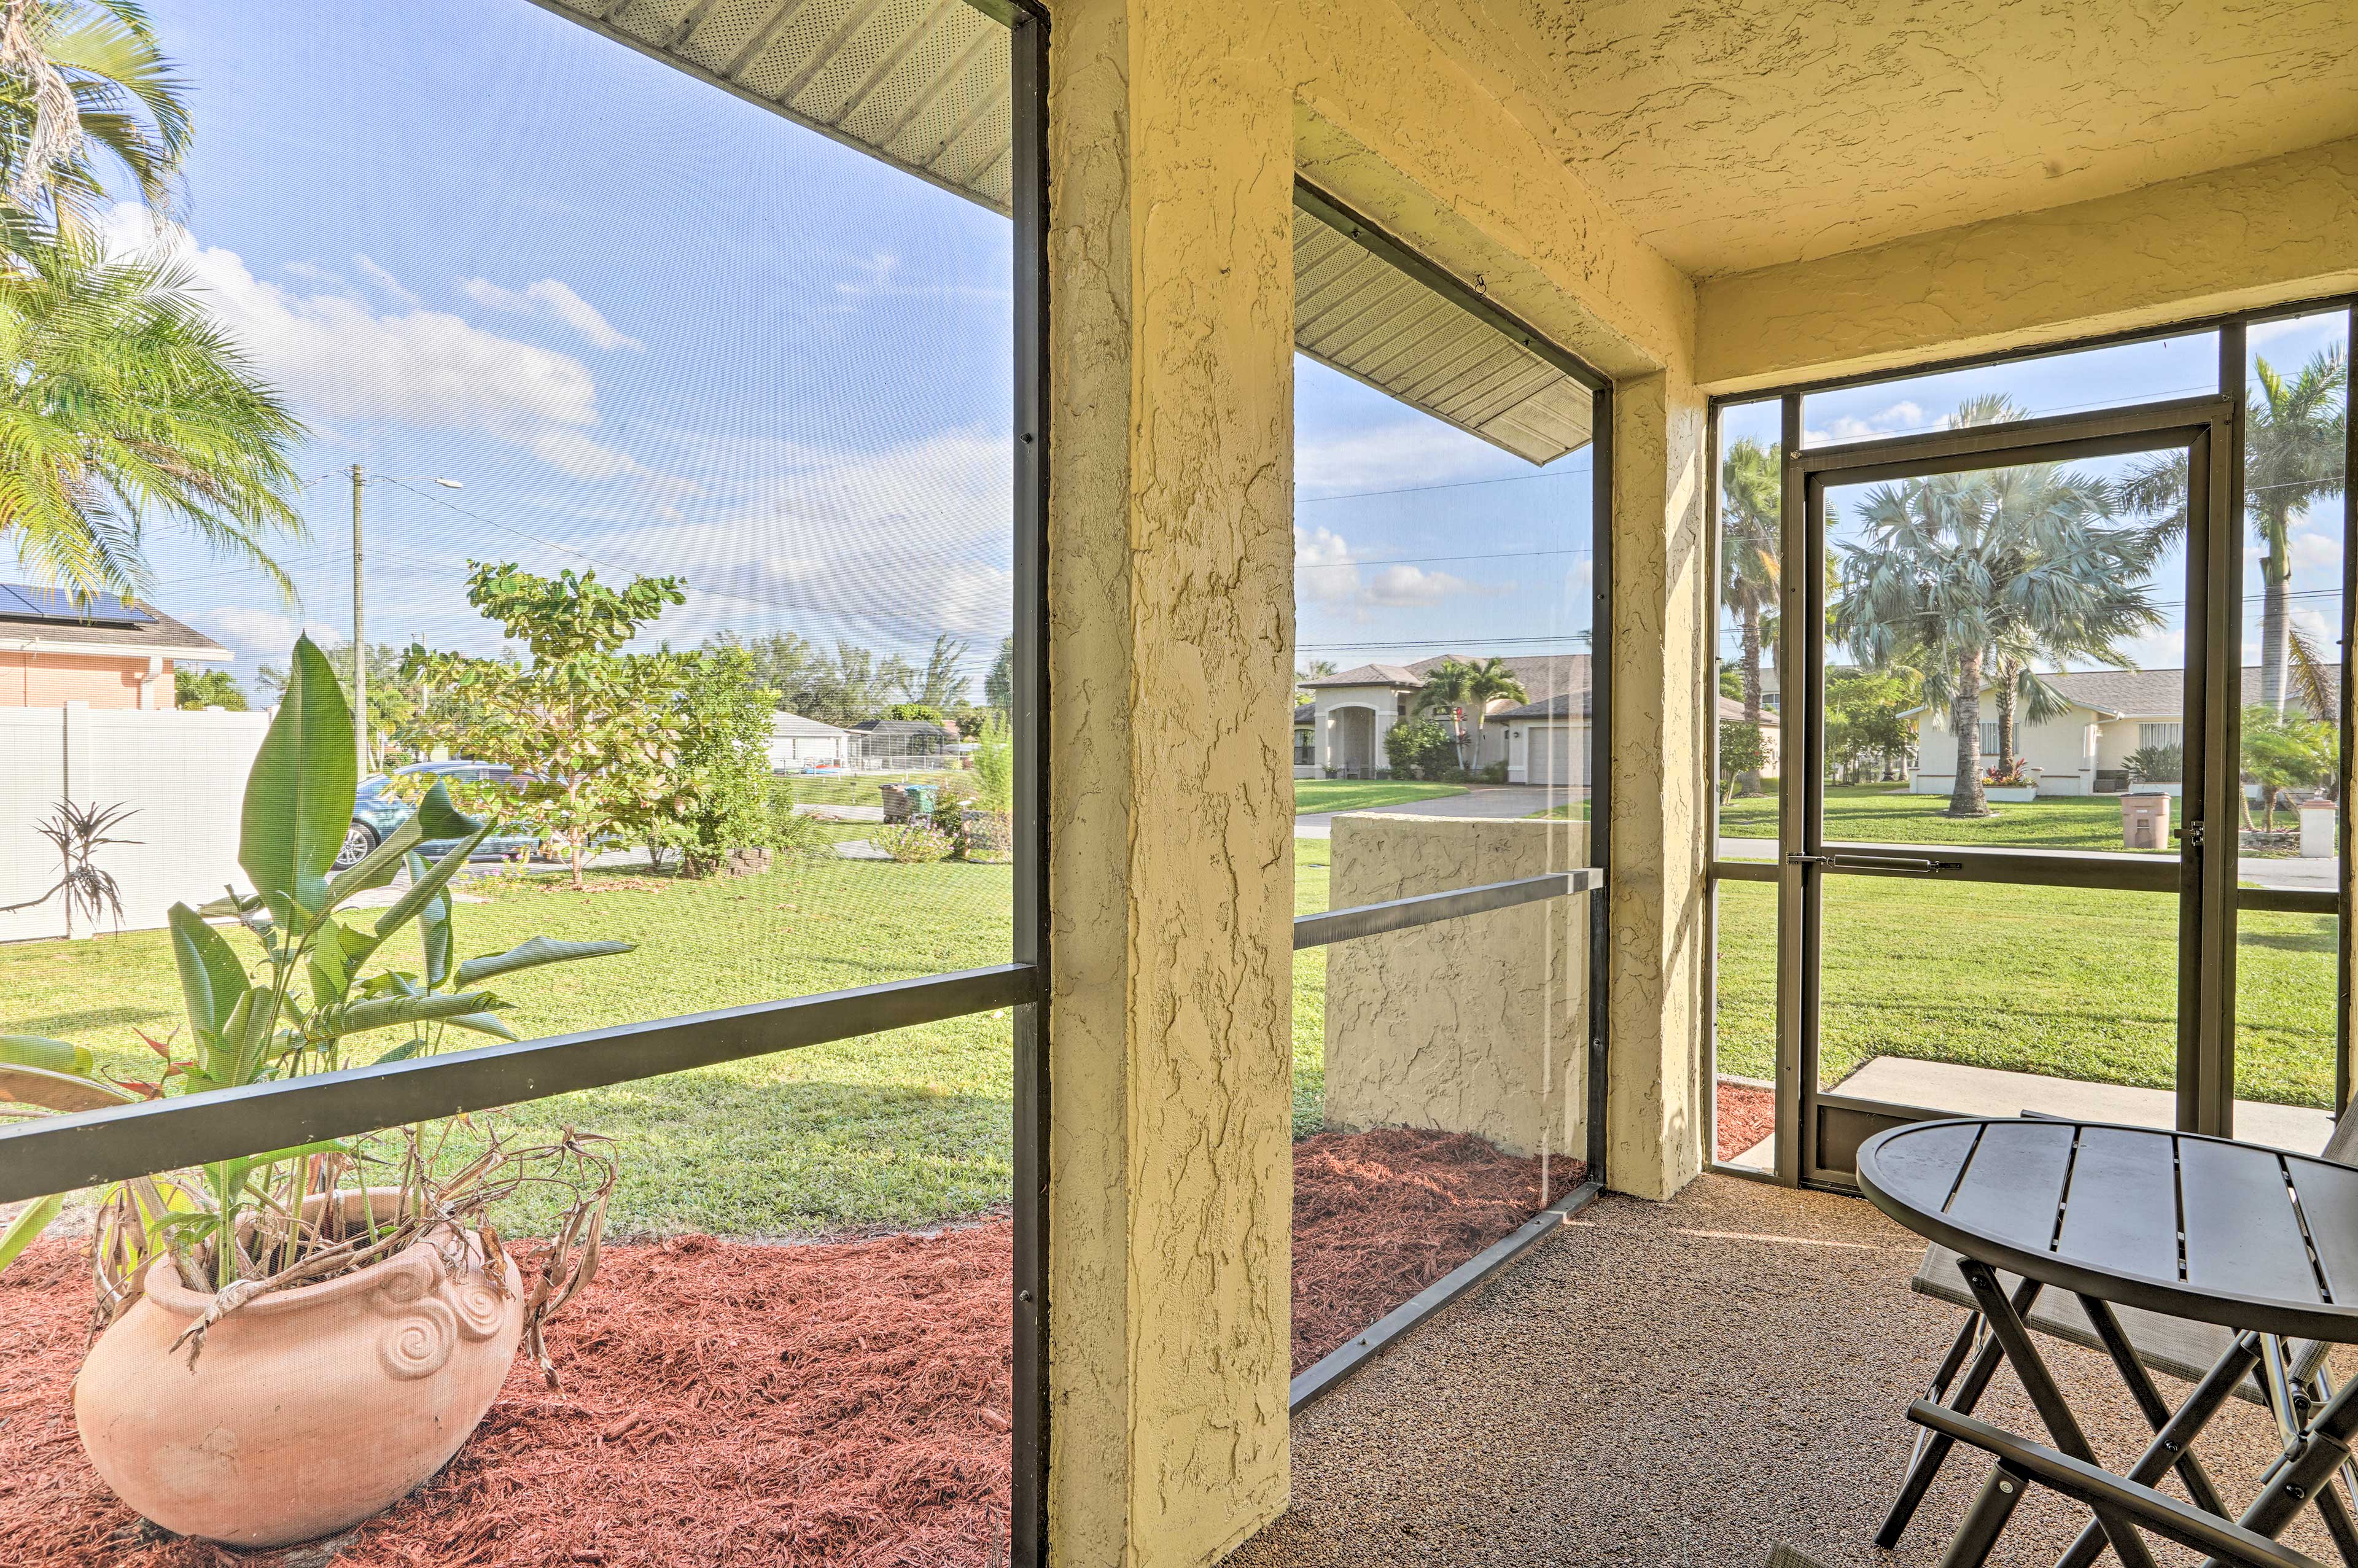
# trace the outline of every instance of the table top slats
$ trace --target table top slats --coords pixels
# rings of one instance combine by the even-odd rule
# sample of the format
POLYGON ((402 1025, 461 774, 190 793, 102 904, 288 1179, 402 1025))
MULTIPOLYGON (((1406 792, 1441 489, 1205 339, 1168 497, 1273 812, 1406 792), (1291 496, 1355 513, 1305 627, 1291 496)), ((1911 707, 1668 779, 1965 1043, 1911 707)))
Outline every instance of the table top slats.
POLYGON ((2014 1237, 2019 1245, 2044 1250, 2051 1238, 2077 1127, 2068 1122, 1995 1121, 1985 1126, 1977 1148, 1944 1212, 1952 1223, 2014 1237))
POLYGON ((1892 1147, 1880 1170, 1887 1189, 1909 1204, 1934 1213, 1941 1212, 1955 1184, 1959 1170, 1974 1148, 1980 1128, 1970 1123, 1931 1127, 1892 1147))
POLYGON ((2175 1281, 2180 1269, 2175 1162, 2171 1139, 2128 1130, 2097 1126, 2082 1129, 2072 1165, 2057 1253, 2103 1267, 2150 1279, 2175 1281))
POLYGON ((2358 1306, 2358 1170, 2332 1163, 2301 1162, 2293 1165, 2295 1185, 2301 1195, 2301 1208, 2333 1302, 2342 1306, 2358 1306))
POLYGON ((2191 1138, 2179 1141, 2187 1282, 2194 1288, 2299 1302, 2321 1301, 2316 1278, 2285 1181, 2283 1160, 2274 1152, 2241 1144, 2191 1138))

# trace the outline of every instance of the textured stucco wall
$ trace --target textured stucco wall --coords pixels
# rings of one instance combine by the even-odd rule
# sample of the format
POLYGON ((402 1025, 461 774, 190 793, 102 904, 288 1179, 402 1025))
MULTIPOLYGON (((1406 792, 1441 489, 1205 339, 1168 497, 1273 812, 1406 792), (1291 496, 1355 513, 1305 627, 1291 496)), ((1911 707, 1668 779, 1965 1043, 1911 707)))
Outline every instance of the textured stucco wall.
POLYGON ((1055 13, 1051 121, 1051 565, 1053 1036, 1051 1541, 1059 1564, 1193 1564, 1212 1561, 1282 1509, 1286 1494, 1290 1216, 1292 119, 1285 87, 1250 19, 1191 0, 1075 0, 1055 13))
POLYGON ((1716 278, 1703 286, 1697 375, 1709 391, 1725 393, 1989 352, 2358 288, 2358 138, 2078 203, 1967 225, 1824 258, 1716 278))
MULTIPOLYGON (((1518 1156, 1579 1154, 1585 1149, 1588 897, 1583 894, 1339 944, 1330 949, 1325 1011, 1325 1084, 1327 1125, 1347 1130, 1394 1126, 1471 1132, 1518 1156)), ((1337 908, 1452 891, 1585 865, 1587 826, 1565 821, 1446 818, 1387 813, 1342 816, 1334 821, 1330 901, 1337 908)))
POLYGON ((1667 1198, 1700 1171, 1708 1087, 1701 1044, 1704 874, 1703 643, 1712 589, 1705 568, 1705 412, 1703 395, 1682 374, 1666 373, 1617 384, 1614 419, 1613 665, 1610 1036, 1606 1116, 1606 1183, 1617 1191, 1667 1198))

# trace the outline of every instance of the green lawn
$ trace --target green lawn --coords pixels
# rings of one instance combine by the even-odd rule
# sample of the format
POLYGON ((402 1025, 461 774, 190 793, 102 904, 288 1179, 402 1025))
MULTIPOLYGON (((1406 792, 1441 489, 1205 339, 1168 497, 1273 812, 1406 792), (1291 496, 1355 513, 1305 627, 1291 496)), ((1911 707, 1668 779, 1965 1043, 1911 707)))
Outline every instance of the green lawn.
MULTIPOLYGON (((1830 1087, 1877 1054, 1938 1060, 2093 1081, 2167 1088, 2176 1081, 2176 899, 2169 895, 1993 885, 1931 884, 1901 879, 1845 878, 1828 892, 1823 973, 1822 1082, 1830 1087)), ((2336 919, 2331 916, 2245 914, 2239 922, 2237 1092, 2240 1098, 2329 1107, 2333 1087, 2336 919)), ((1722 1071, 1761 1079, 1774 1076, 1776 888, 1766 883, 1719 884, 1717 1048, 1722 1071)))
POLYGON ((1469 792, 1462 785, 1379 780, 1297 780, 1294 784, 1297 814, 1350 811, 1464 795, 1469 792))
POLYGON ((791 786, 795 804, 882 806, 879 785, 940 782, 959 775, 955 770, 914 773, 861 773, 835 775, 788 775, 779 781, 791 786))
MULTIPOLYGON (((1828 787, 1823 834, 1831 841, 1941 843, 1970 847, 2123 850, 2118 797, 2050 798, 2028 803, 1993 805, 1990 817, 1956 819, 1945 816, 1946 797, 1907 794, 1903 786, 1877 784, 1828 787)), ((1720 832, 1723 838, 1776 838, 1779 801, 1774 793, 1725 803, 1720 809, 1720 832)))
MULTIPOLYGON (((611 1218, 620 1236, 703 1229, 752 1237, 922 1225, 1004 1206, 1011 1180, 1011 1021, 1004 1013, 972 1017, 538 1101, 502 1113, 500 1120, 527 1140, 568 1125, 613 1136, 622 1173, 611 1218)), ((502 982, 519 1033, 535 1037, 1004 961, 1011 946, 1011 880, 1006 866, 806 860, 755 879, 692 882, 629 872, 590 873, 593 894, 565 892, 562 875, 468 880, 461 891, 492 899, 456 908, 461 953, 500 950, 536 933, 568 939, 625 938, 642 945, 627 957, 526 972, 502 982)), ((178 982, 162 933, 136 932, 74 943, 41 942, 0 946, 0 1030, 57 1036, 91 1046, 113 1072, 146 1077, 154 1065, 134 1031, 167 1037, 180 1024, 178 982)), ((1297 955, 1293 1036, 1296 1130, 1315 1131, 1322 1117, 1324 952, 1297 955)), ((1326 842, 1300 840, 1299 910, 1327 907, 1326 842)), ((385 961, 415 968, 414 937, 404 935, 385 961)), ((512 1230, 539 1217, 514 1215, 512 1230)))

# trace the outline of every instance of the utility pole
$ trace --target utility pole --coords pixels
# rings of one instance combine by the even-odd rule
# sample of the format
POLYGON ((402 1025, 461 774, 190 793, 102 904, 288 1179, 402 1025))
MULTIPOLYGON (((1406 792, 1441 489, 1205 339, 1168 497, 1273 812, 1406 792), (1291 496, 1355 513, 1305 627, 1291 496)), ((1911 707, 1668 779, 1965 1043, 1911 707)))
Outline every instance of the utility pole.
POLYGON ((370 772, 363 570, 363 493, 367 479, 362 464, 352 464, 352 583, 353 734, 359 769, 363 775, 370 772))

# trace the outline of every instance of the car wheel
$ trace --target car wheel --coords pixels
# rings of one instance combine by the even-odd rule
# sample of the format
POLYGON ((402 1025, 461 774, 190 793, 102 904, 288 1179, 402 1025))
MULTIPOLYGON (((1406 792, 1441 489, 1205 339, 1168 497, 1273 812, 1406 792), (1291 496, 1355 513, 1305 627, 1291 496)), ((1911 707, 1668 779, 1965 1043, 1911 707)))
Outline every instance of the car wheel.
POLYGON ((347 870, 363 860, 377 846, 380 838, 375 831, 365 824, 356 821, 352 823, 333 863, 333 868, 339 871, 347 870))

